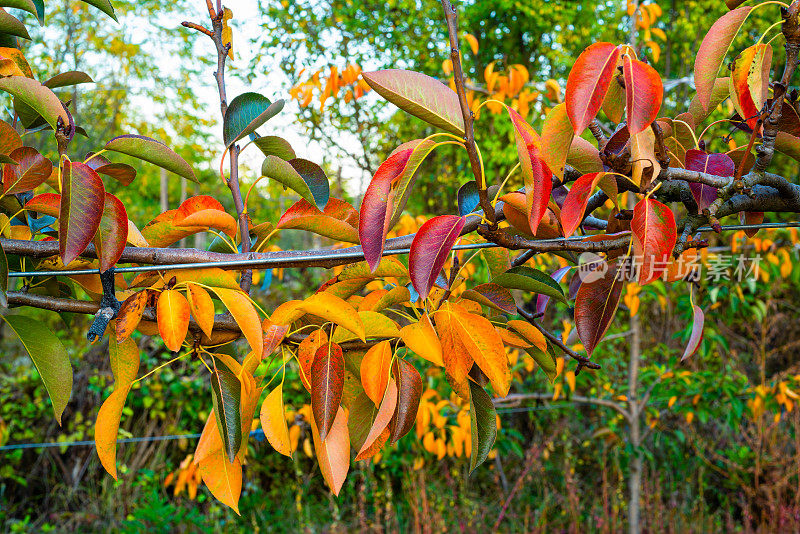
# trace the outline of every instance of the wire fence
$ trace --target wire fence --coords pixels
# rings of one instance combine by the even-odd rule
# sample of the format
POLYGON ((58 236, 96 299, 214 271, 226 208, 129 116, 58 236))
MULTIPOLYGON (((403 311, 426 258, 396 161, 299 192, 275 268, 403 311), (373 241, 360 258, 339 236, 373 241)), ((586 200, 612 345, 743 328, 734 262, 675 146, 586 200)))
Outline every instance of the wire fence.
MULTIPOLYGON (((269 269, 279 267, 281 262, 285 262, 286 258, 263 258, 259 259, 251 259, 173 264, 161 265, 145 265, 115 268, 116 273, 136 273, 211 268, 209 267, 228 268, 269 269)), ((349 259, 360 260, 364 258, 361 247, 351 247, 347 249, 340 249, 327 255, 315 254, 292 256, 291 261, 296 264, 317 262, 330 259, 335 260, 349 259)), ((72 270, 53 270, 9 272, 9 278, 26 278, 52 276, 70 276, 99 274, 97 269, 74 269, 72 270)), ((800 220, 780 223, 725 225, 720 228, 723 232, 746 230, 777 229, 800 228, 800 220)), ((570 236, 572 237, 537 240, 537 244, 547 245, 580 241, 588 236, 570 236)), ((499 246, 493 243, 475 243, 454 246, 452 250, 474 250, 488 248, 495 248, 499 246)), ((383 256, 405 255, 411 252, 409 248, 384 250, 383 256)), ((697 229, 697 233, 702 233, 714 231, 710 226, 704 226, 697 229)))

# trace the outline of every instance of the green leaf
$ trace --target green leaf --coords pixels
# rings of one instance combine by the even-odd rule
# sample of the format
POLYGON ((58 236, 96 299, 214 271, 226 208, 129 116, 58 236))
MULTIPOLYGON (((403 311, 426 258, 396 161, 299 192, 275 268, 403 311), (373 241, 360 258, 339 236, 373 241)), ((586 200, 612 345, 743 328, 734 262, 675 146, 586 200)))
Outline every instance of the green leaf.
POLYGON ((223 135, 225 146, 229 147, 239 140, 253 132, 283 109, 284 101, 280 100, 273 103, 265 96, 252 92, 248 92, 235 97, 228 106, 223 126, 223 135))
POLYGON ((4 78, 0 78, 0 90, 8 92, 41 115, 55 131, 57 127, 59 119, 67 126, 70 122, 69 116, 60 99, 48 88, 33 79, 16 76, 4 78))
POLYGON ((516 289, 546 295, 566 303, 566 299, 560 286, 548 275, 540 271, 527 266, 520 266, 511 269, 493 278, 492 282, 509 289, 516 289))
POLYGON ((81 0, 84 2, 95 7, 105 13, 110 17, 116 22, 118 22, 113 6, 109 0, 81 0))
POLYGON ((0 8, 0 32, 30 40, 30 37, 24 24, 20 20, 6 12, 5 9, 0 8))
POLYGON ((318 176, 311 175, 305 176, 299 172, 292 164, 276 156, 271 155, 266 157, 262 165, 262 175, 279 182, 296 192, 304 199, 311 204, 317 205, 318 209, 323 210, 327 204, 329 196, 329 190, 326 178, 324 184, 318 179, 318 176))
POLYGON ((552 384, 557 376, 557 371, 556 362, 552 355, 548 352, 543 351, 536 347, 531 347, 524 349, 534 360, 539 366, 545 374, 550 382, 552 384))
POLYGON ((94 80, 86 73, 79 71, 68 71, 66 72, 60 73, 52 77, 43 83, 44 86, 52 89, 88 83, 94 83, 94 80))
POLYGON ((19 338, 33 361, 39 373, 51 399, 56 419, 61 425, 61 417, 70 397, 73 379, 71 366, 67 352, 59 339, 44 325, 42 321, 19 315, 8 315, 2 317, 19 338))
POLYGON ((241 400, 241 383, 235 374, 217 358, 212 357, 213 362, 212 389, 213 402, 217 425, 223 443, 223 447, 230 462, 233 462, 241 445, 242 437, 240 408, 241 400))
POLYGON ((182 158, 164 144, 154 139, 138 135, 123 135, 110 140, 104 148, 108 150, 125 154, 151 163, 174 173, 188 180, 199 183, 191 166, 182 158))
POLYGON ((460 136, 464 136, 464 122, 457 94, 448 87, 432 77, 417 72, 397 69, 388 69, 361 74, 368 85, 387 100, 406 112, 419 118, 428 123, 460 136))
POLYGON ((36 6, 32 0, 0 0, 0 7, 5 8, 14 8, 22 10, 30 13, 34 15, 38 15, 36 6))
POLYGON ((470 412, 472 451, 470 462, 470 474, 485 461, 495 442, 497 433, 496 418, 496 412, 491 398, 484 389, 472 381, 468 380, 470 392, 470 412))
POLYGON ((316 205, 321 209, 325 208, 328 202, 330 195, 330 189, 328 177, 320 166, 308 160, 301 158, 294 158, 288 162, 301 176, 310 189, 315 200, 316 205))
POLYGON ((294 159, 296 155, 289 142, 278 136, 264 136, 256 139, 254 143, 261 151, 266 156, 273 155, 287 161, 294 159))

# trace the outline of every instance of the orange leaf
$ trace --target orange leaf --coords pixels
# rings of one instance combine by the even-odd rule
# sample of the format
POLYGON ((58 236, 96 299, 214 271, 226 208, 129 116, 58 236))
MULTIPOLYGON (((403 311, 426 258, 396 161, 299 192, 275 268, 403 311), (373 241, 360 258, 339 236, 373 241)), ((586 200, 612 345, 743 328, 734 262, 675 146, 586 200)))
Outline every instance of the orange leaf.
POLYGON ((245 293, 239 290, 226 289, 222 288, 212 288, 217 295, 232 315, 241 329, 251 348, 257 357, 261 358, 263 351, 263 334, 259 317, 253 305, 245 293))
POLYGON ((364 356, 361 363, 360 370, 362 384, 367 395, 377 407, 381 402, 388 383, 391 367, 391 363, 393 355, 390 341, 386 340, 370 348, 364 356))
POLYGON ((208 292, 198 285, 189 283, 187 286, 187 293, 191 314, 193 316, 203 332, 210 338, 213 330, 214 322, 215 310, 213 302, 208 292))
POLYGON ((442 353, 442 344, 438 336, 431 323, 429 316, 426 314, 417 322, 404 327, 399 331, 399 336, 407 347, 412 351, 421 357, 440 367, 444 365, 442 353))
POLYGON ((318 461, 323 477, 333 493, 338 496, 349 469, 350 457, 350 445, 347 421, 348 417, 347 412, 339 406, 334 422, 325 439, 321 440, 313 416, 309 421, 311 426, 315 449, 318 461))
POLYGON ((174 352, 180 350, 183 341, 187 335, 190 313, 189 304, 185 297, 179 292, 175 290, 167 290, 162 292, 158 299, 157 310, 157 317, 159 332, 165 343, 168 349, 174 352))
POLYGON ((203 481, 207 486, 216 499, 233 509, 239 515, 238 503, 241 492, 242 478, 242 469, 240 460, 236 457, 233 462, 229 462, 223 449, 219 448, 199 462, 200 473, 203 481))
POLYGON ((385 440, 377 447, 372 446, 379 443, 379 439, 388 427, 391 420, 394 414, 398 398, 397 388, 394 380, 389 380, 377 414, 366 438, 356 457, 357 461, 369 458, 378 452, 385 440))
POLYGON ((311 376, 311 370, 315 355, 318 349, 323 346, 328 344, 328 336, 324 330, 319 329, 314 331, 300 343, 297 354, 301 369, 301 380, 306 389, 310 392, 311 388, 310 384, 311 376))

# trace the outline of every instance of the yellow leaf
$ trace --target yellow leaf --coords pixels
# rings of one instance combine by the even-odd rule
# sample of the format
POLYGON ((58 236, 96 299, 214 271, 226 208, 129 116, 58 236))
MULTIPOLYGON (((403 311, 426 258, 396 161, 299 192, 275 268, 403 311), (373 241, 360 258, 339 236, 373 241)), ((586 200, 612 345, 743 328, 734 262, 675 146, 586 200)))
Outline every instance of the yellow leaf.
POLYGON ((282 384, 280 384, 269 393, 262 404, 260 412, 260 417, 262 428, 267 439, 274 449, 281 454, 291 457, 293 452, 292 443, 284 414, 284 409, 282 393, 282 384))
POLYGON ((184 296, 179 292, 175 290, 166 290, 161 293, 158 300, 157 309, 157 319, 159 332, 167 348, 174 352, 180 350, 187 333, 188 329, 190 311, 188 302, 184 296))
POLYGON ((115 388, 109 397, 105 400, 98 413, 95 425, 95 443, 99 459, 107 472, 117 479, 116 460, 116 443, 120 419, 127 395, 138 371, 140 361, 138 347, 134 341, 129 338, 124 339, 121 343, 117 343, 112 335, 109 344, 109 352, 112 371, 115 377, 115 388))
POLYGON ((570 370, 565 373, 565 380, 569 386, 571 391, 575 392, 576 384, 576 379, 575 372, 571 370, 570 370))
POLYGON ((366 341, 365 327, 354 307, 342 299, 326 292, 322 292, 311 296, 302 302, 300 308, 307 313, 314 315, 331 322, 353 332, 361 341, 366 341))
MULTIPOLYGON (((385 315, 374 311, 358 311, 357 314, 364 328, 366 338, 381 338, 398 337, 399 331, 396 323, 385 315)), ((348 329, 339 327, 335 329, 331 340, 336 343, 340 343, 351 340, 356 339, 356 335, 348 329)))
POLYGON ((477 39, 474 35, 467 33, 463 36, 467 41, 472 51, 472 53, 476 55, 478 52, 479 47, 477 39))
POLYGON ((406 346, 413 352, 423 358, 440 367, 444 365, 442 355, 442 345, 439 338, 430 321, 430 317, 426 314, 417 322, 406 326, 400 329, 399 335, 406 346))
POLYGON ((203 332, 210 338, 213 330, 215 311, 213 302, 209 294, 203 288, 192 283, 187 284, 187 293, 191 314, 193 316, 203 332))
POLYGON ((543 333, 537 328, 527 321, 517 320, 510 320, 507 324, 527 341, 543 352, 547 352, 547 341, 543 333))
POLYGON ((263 335, 258 314, 253 305, 245 293, 240 290, 236 290, 220 288, 213 288, 214 291, 229 311, 241 329, 255 355, 260 358, 263 351, 263 335))
POLYGON ((239 515, 238 503, 241 492, 242 478, 242 469, 240 460, 235 457, 233 463, 229 462, 222 447, 208 455, 199 462, 199 470, 203 481, 217 500, 231 508, 239 515))
POLYGON ((324 441, 320 440, 319 433, 313 417, 308 418, 312 431, 314 446, 322 475, 332 492, 338 496, 349 469, 350 457, 350 445, 347 422, 348 418, 347 412, 340 406, 331 428, 324 441))
MULTIPOLYGON (((233 17, 232 11, 229 8, 225 7, 223 9, 223 18, 222 41, 223 45, 232 44, 232 30, 229 24, 229 22, 233 17)), ((228 56, 232 61, 234 58, 232 45, 228 52, 228 56)))
POLYGON ((368 397, 372 400, 376 407, 379 406, 384 396, 389 379, 393 354, 390 341, 386 340, 370 348, 364 356, 361 363, 360 370, 361 382, 368 397))

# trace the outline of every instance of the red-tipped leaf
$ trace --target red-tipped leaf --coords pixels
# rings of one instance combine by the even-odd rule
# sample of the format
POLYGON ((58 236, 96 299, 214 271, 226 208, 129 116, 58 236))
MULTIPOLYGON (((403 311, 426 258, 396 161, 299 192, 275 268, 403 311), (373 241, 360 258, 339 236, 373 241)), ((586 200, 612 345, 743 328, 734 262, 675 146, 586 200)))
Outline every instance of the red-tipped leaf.
POLYGON ((426 298, 441 270, 465 223, 465 218, 452 215, 445 215, 431 218, 418 231, 412 243, 409 256, 409 274, 414 288, 422 298, 426 298))
POLYGON ((320 439, 324 441, 329 431, 332 427, 341 401, 344 384, 344 357, 341 349, 337 343, 329 342, 317 349, 311 368, 311 391, 312 411, 319 430, 320 439))
POLYGON ((646 198, 637 203, 633 211, 633 218, 631 222, 633 256, 639 269, 639 284, 644 285, 662 276, 666 268, 677 240, 677 232, 674 214, 667 206, 651 198, 646 198))
POLYGON ((96 172, 83 163, 71 162, 65 158, 62 165, 62 191, 60 209, 60 221, 59 244, 60 254, 65 265, 69 264, 83 252, 94 236, 100 224, 105 203, 105 191, 102 180, 96 172))
POLYGON ((627 124, 630 135, 634 136, 648 128, 657 117, 663 100, 663 84, 659 75, 653 68, 645 63, 633 58, 629 55, 623 55, 623 72, 625 81, 627 124))

